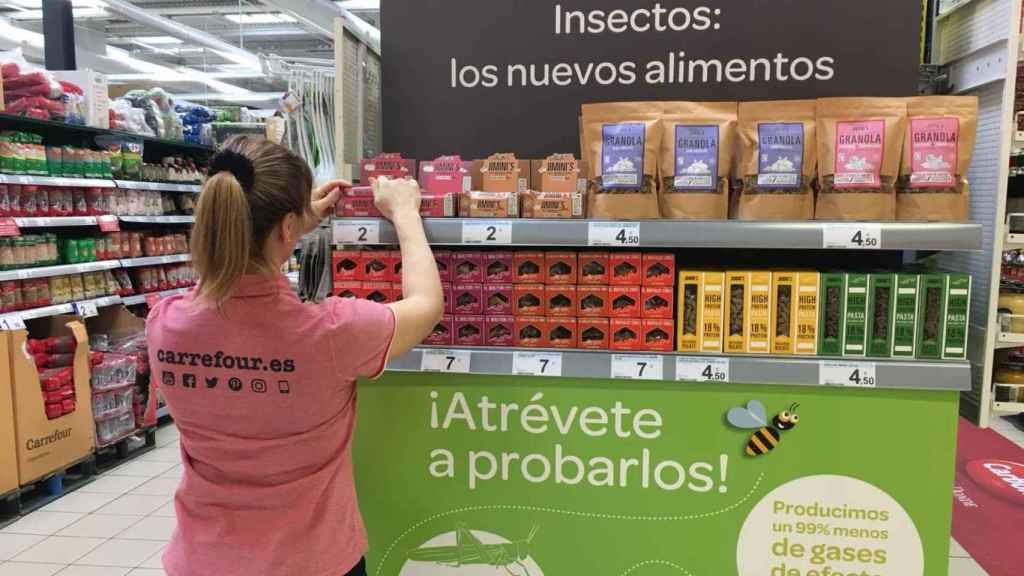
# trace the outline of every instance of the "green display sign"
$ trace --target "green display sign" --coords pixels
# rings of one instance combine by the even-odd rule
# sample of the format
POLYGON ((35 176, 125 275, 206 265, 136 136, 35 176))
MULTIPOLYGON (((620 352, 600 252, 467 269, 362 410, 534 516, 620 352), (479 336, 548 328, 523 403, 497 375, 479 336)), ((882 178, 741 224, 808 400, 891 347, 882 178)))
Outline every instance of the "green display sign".
POLYGON ((947 574, 955 441, 958 393, 756 385, 702 384, 401 373, 389 373, 377 381, 360 384, 359 419, 354 455, 361 509, 370 535, 369 573, 378 576, 556 575, 661 576, 938 576, 947 574))

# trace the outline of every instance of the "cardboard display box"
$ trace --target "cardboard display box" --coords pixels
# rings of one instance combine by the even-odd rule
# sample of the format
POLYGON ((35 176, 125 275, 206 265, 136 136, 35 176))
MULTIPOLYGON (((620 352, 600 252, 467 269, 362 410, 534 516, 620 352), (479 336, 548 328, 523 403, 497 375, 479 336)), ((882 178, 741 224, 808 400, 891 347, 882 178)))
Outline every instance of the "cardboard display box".
POLYGON ((11 339, 3 335, 0 339, 0 374, 8 376, 0 378, 0 497, 18 488, 19 484, 19 469, 12 388, 12 380, 9 376, 11 372, 9 351, 11 339))
POLYGON ((595 286, 581 285, 577 287, 578 312, 578 316, 582 318, 608 318, 610 309, 609 296, 609 286, 595 286))
POLYGON ((73 316, 56 316, 30 322, 33 338, 72 335, 77 341, 73 365, 76 408, 73 412, 51 420, 47 419, 38 371, 32 358, 24 352, 29 335, 27 329, 8 332, 8 353, 11 369, 1 375, 13 389, 14 417, 18 456, 19 484, 25 485, 71 465, 89 455, 94 450, 94 423, 92 411, 88 339, 85 326, 73 316))
POLYGON ((594 349, 605 350, 609 348, 609 319, 605 318, 578 318, 578 335, 579 347, 585 349, 594 349))

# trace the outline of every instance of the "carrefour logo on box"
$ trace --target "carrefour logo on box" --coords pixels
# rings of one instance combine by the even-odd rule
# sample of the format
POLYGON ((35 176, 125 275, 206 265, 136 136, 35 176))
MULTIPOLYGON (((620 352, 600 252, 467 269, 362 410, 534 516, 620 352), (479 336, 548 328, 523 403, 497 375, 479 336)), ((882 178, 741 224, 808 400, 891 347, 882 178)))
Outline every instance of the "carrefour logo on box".
POLYGON ((985 490, 1002 499, 1024 506, 1024 464, 1001 460, 976 460, 966 464, 966 470, 969 476, 985 490))

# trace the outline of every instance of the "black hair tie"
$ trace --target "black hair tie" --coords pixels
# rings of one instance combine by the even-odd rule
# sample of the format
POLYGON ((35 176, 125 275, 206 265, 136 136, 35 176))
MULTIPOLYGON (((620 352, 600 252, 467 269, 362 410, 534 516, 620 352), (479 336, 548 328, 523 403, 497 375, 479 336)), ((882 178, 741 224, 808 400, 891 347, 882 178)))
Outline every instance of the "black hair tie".
POLYGON ((226 149, 219 152, 215 155, 208 171, 208 177, 211 177, 218 173, 226 171, 232 173, 243 189, 247 193, 251 191, 254 184, 255 174, 254 167, 251 161, 243 155, 235 151, 226 149))

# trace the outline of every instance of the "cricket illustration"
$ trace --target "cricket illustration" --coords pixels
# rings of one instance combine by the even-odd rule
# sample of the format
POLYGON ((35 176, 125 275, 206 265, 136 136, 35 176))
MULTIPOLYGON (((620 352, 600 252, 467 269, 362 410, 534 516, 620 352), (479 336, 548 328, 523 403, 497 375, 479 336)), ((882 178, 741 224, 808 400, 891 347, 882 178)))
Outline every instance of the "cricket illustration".
POLYGON ((529 546, 540 527, 535 525, 525 539, 499 544, 483 544, 464 523, 458 523, 456 533, 456 546, 439 546, 421 547, 410 551, 406 554, 409 560, 434 563, 447 566, 458 567, 465 565, 484 565, 504 568, 509 576, 531 576, 523 561, 529 557, 529 546), (512 566, 517 567, 518 571, 513 571, 512 566))

